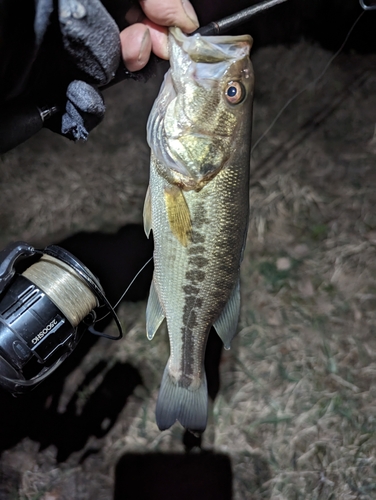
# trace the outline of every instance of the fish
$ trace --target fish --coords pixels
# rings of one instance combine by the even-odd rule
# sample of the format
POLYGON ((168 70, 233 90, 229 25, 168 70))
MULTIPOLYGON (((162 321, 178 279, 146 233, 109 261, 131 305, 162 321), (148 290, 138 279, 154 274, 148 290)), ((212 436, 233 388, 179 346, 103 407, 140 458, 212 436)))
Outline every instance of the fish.
POLYGON ((170 345, 170 355, 163 375, 156 406, 156 421, 160 430, 168 429, 178 420, 183 427, 194 432, 203 432, 207 426, 208 396, 204 362, 206 343, 212 325, 228 350, 236 333, 240 308, 240 294, 239 273, 248 228, 250 152, 254 74, 249 55, 252 44, 252 36, 187 36, 174 26, 169 32, 170 67, 149 116, 147 126, 147 140, 151 150, 149 185, 144 204, 144 228, 148 238, 152 230, 154 241, 154 273, 146 309, 146 335, 151 340, 166 319, 170 345))

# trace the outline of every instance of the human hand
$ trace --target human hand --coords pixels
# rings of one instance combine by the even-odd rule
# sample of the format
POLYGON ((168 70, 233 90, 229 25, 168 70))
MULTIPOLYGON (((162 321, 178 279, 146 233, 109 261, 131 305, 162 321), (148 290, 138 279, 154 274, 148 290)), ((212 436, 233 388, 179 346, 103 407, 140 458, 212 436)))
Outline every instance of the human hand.
POLYGON ((169 58, 167 41, 168 37, 168 26, 177 26, 185 32, 189 33, 197 29, 199 25, 196 14, 189 0, 139 0, 141 10, 137 7, 131 8, 126 17, 130 25, 120 33, 121 49, 124 62, 129 71, 137 71, 143 68, 148 62, 151 52, 154 52, 160 58, 165 59, 169 58))

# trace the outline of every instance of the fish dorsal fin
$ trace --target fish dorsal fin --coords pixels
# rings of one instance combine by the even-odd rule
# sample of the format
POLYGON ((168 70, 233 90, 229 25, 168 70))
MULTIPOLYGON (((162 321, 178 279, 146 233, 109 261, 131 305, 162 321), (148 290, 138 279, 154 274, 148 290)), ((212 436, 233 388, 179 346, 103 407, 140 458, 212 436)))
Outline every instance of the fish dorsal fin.
POLYGON ((144 203, 143 214, 144 230, 147 237, 149 238, 150 232, 152 228, 151 207, 151 200, 150 187, 149 185, 146 194, 144 203))
POLYGON ((146 311, 146 326, 147 336, 149 340, 152 340, 155 334, 163 321, 165 317, 157 292, 155 288, 154 282, 153 280, 150 289, 148 301, 146 311))
POLYGON ((172 233, 185 248, 191 240, 191 229, 192 231, 190 212, 182 190, 176 186, 170 186, 164 189, 164 194, 165 204, 169 223, 172 233))
POLYGON ((235 336, 237 332, 237 327, 239 318, 240 306, 240 283, 239 278, 233 290, 227 303, 218 319, 217 319, 213 325, 217 333, 223 342, 225 349, 230 349, 230 345, 232 340, 235 336))

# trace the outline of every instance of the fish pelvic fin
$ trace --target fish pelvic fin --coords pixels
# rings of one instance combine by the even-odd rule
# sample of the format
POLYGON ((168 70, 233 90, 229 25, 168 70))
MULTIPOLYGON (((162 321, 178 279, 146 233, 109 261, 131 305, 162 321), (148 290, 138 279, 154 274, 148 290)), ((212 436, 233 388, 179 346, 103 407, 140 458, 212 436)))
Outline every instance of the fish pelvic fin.
POLYGON ((179 382, 174 381, 169 372, 167 363, 163 376, 156 406, 156 418, 157 424, 160 430, 165 430, 171 427, 178 420, 183 427, 192 431, 201 432, 205 430, 207 424, 208 404, 208 397, 206 376, 204 371, 202 382, 198 388, 194 390, 179 385, 179 382))
POLYGON ((148 301, 146 311, 146 330, 148 339, 152 340, 155 334, 159 328, 163 321, 165 317, 164 312, 159 299, 155 286, 154 282, 153 280, 150 289, 148 301))
POLYGON ((147 237, 148 238, 149 238, 152 227, 151 203, 151 201, 150 186, 148 186, 144 203, 143 214, 144 230, 147 237))
POLYGON ((231 343, 237 332, 237 327, 239 318, 240 308, 240 281, 239 278, 231 294, 229 299, 222 312, 218 318, 214 323, 214 327, 217 333, 223 342, 225 349, 230 349, 231 343))
POLYGON ((192 227, 190 213, 187 203, 182 190, 176 186, 170 186, 164 189, 164 199, 169 223, 171 230, 174 235, 185 248, 191 240, 192 227))

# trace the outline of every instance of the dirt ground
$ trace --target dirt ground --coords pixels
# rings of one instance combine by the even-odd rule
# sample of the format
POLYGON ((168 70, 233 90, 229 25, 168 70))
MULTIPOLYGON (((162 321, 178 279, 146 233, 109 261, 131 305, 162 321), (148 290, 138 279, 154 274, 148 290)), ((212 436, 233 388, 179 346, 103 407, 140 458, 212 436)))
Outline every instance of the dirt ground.
MULTIPOLYGON (((203 437, 202 449, 225 454, 231 458, 234 500, 283 500, 312 499, 370 500, 376 498, 376 196, 376 56, 340 53, 317 83, 313 84, 333 55, 316 46, 303 42, 296 45, 261 48, 252 56, 256 78, 253 145, 288 101, 289 105, 252 153, 250 198, 251 218, 246 250, 241 272, 242 304, 239 332, 231 350, 222 354, 220 391, 210 410, 210 424, 203 437)), ((87 144, 72 144, 46 131, 0 158, 0 246, 19 238, 38 245, 51 243, 82 230, 114 231, 128 223, 140 223, 148 176, 148 149, 145 143, 144 123, 159 86, 157 79, 143 85, 128 82, 106 91, 108 109, 104 123, 93 132, 87 144)), ((151 343, 145 338, 145 302, 122 304, 119 313, 127 335, 119 344, 101 338, 66 380, 57 408, 62 414, 81 383, 100 358, 110 367, 116 362, 129 363, 139 371, 143 383, 135 388, 113 426, 102 437, 93 436, 61 463, 56 462, 57 447, 52 445, 40 450, 40 444, 29 435, 3 452, 0 463, 2 499, 56 499, 109 500, 113 498, 115 466, 121 456, 131 453, 184 452, 179 424, 161 434, 155 425, 154 410, 159 383, 169 351, 165 332, 159 333, 151 343)), ((78 415, 103 378, 103 373, 79 394, 75 410, 78 415)))

